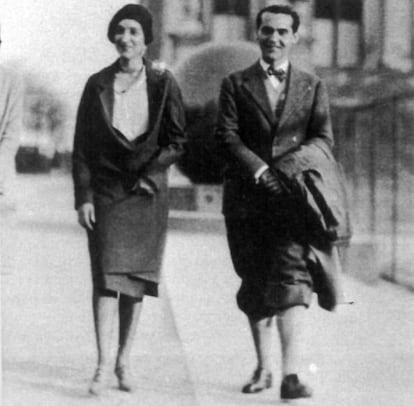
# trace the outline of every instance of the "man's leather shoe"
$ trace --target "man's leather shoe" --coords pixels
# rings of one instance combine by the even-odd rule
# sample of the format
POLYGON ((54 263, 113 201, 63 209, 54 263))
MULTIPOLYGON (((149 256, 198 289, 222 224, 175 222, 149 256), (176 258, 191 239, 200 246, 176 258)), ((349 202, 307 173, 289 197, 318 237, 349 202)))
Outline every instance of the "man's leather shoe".
POLYGON ((272 373, 266 370, 262 369, 257 369, 254 374, 250 381, 245 385, 244 385, 242 389, 242 393, 257 393, 269 388, 272 386, 272 373))
POLYGON ((282 381, 280 395, 282 399, 291 399, 304 398, 308 398, 312 396, 312 390, 306 385, 300 382, 296 374, 291 374, 284 377, 282 381))

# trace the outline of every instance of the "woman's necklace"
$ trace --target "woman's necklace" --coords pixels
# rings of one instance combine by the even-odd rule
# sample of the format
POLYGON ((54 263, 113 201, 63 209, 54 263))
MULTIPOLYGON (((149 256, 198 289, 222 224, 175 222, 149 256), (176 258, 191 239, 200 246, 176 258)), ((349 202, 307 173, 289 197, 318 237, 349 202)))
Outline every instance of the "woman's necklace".
POLYGON ((133 70, 121 69, 115 76, 114 85, 114 89, 115 93, 120 94, 126 93, 140 78, 144 68, 142 65, 141 68, 137 70, 133 70))

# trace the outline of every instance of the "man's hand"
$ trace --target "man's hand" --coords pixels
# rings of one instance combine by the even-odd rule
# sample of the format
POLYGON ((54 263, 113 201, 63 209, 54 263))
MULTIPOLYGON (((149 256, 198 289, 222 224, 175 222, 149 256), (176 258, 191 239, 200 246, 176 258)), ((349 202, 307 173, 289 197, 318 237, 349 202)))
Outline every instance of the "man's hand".
POLYGON ((277 175, 273 173, 270 169, 266 169, 260 177, 258 181, 259 185, 260 185, 264 188, 274 197, 279 197, 284 191, 283 185, 282 184, 277 175))
POLYGON ((83 203, 78 209, 78 221, 81 226, 87 229, 92 230, 93 230, 93 226, 96 220, 95 219, 95 212, 94 205, 91 203, 83 203))

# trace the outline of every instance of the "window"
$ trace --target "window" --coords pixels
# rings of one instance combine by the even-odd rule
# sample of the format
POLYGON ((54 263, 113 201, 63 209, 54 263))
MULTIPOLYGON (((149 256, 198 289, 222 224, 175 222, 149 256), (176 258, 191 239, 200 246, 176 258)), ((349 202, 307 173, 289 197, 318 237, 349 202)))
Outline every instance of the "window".
POLYGON ((214 14, 228 14, 246 17, 249 15, 249 0, 214 0, 214 14))
POLYGON ((212 30, 211 31, 213 41, 218 41, 225 42, 245 39, 247 37, 248 27, 249 5, 249 0, 215 0, 213 4, 212 30))
POLYGON ((165 15, 167 16, 167 20, 166 24, 168 32, 180 36, 199 36, 203 34, 205 30, 204 12, 203 1, 201 0, 177 0, 166 3, 165 8, 165 15))
POLYGON ((363 8, 363 4, 362 0, 315 0, 314 7, 313 43, 312 50, 313 58, 317 65, 322 66, 332 66, 347 67, 359 65, 361 58, 362 28, 363 8))
POLYGON ((404 71, 409 71, 413 69, 414 55, 414 30, 413 26, 414 22, 414 1, 410 0, 399 0, 397 8, 392 0, 386 0, 384 7, 385 19, 384 36, 384 46, 383 63, 387 66, 404 71))

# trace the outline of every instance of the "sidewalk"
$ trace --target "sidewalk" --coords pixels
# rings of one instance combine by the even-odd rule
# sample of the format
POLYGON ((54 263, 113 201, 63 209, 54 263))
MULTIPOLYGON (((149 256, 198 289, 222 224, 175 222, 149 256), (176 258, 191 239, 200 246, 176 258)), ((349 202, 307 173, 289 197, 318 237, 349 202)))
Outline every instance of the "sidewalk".
MULTIPOLYGON (((86 396, 86 390, 94 369, 95 353, 90 297, 91 287, 85 237, 77 225, 72 205, 71 184, 65 177, 20 177, 19 206, 13 226, 8 226, 7 239, 13 254, 2 274, 3 406, 62 405, 164 405, 193 406, 278 405, 278 382, 279 348, 275 347, 275 388, 258 395, 242 395, 239 388, 250 376, 255 366, 253 349, 245 318, 236 307, 234 298, 239 282, 232 269, 224 234, 216 227, 191 232, 191 227, 177 228, 183 221, 172 221, 165 254, 163 294, 161 299, 146 298, 133 355, 138 391, 131 396, 113 389, 100 401, 86 396)), ((345 283, 347 299, 355 301, 355 305, 343 305, 333 314, 320 310, 314 305, 309 312, 308 335, 304 376, 315 388, 315 399, 298 401, 301 405, 331 406, 412 406, 414 398, 414 293, 383 281, 369 285, 347 277, 345 283)))
POLYGON ((163 294, 161 300, 146 298, 132 357, 132 363, 137 382, 137 392, 131 395, 115 389, 115 378, 111 389, 100 400, 87 396, 87 390, 95 368, 96 355, 91 304, 91 282, 85 232, 76 224, 76 214, 72 207, 70 183, 65 178, 25 176, 19 179, 20 186, 17 212, 2 229, 8 246, 1 275, 2 283, 3 393, 2 406, 9 406, 143 405, 154 406, 168 405, 193 406, 197 404, 183 348, 179 339, 167 293, 163 294))
MULTIPOLYGON (((336 313, 328 313, 313 306, 307 326, 308 338, 305 351, 305 364, 309 366, 305 374, 306 379, 314 386, 316 395, 312 401, 301 400, 301 404, 323 406, 408 406, 414 403, 414 293, 380 280, 376 285, 369 286, 350 278, 345 278, 345 286, 348 300, 353 300, 356 304, 340 306, 336 313)), ((278 405, 278 392, 277 388, 258 395, 244 395, 239 393, 240 388, 255 368, 254 354, 246 321, 235 306, 234 297, 238 282, 231 271, 231 266, 224 237, 219 235, 191 235, 191 250, 197 256, 185 255, 184 250, 190 239, 188 235, 175 233, 170 244, 167 259, 172 265, 180 258, 181 266, 166 274, 166 280, 176 321, 200 405, 278 405), (187 282, 184 286, 182 280, 187 282)), ((279 349, 275 347, 275 372, 280 361, 279 349)))

